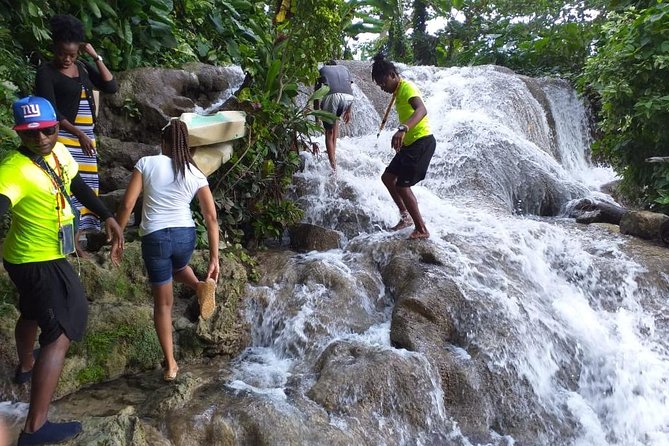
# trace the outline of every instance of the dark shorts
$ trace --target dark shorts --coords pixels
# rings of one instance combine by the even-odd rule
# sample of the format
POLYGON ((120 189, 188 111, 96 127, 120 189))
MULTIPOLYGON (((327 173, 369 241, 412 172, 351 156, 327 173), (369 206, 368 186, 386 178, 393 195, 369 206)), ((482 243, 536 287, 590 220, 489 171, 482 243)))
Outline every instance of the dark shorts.
POLYGON ((436 141, 433 135, 429 135, 415 141, 408 146, 404 147, 396 154, 387 167, 385 171, 397 176, 397 187, 410 187, 416 184, 425 178, 429 164, 436 148, 436 141))
POLYGON ((162 285, 171 282, 173 272, 177 272, 184 269, 187 266, 195 247, 196 236, 194 227, 181 227, 177 228, 167 228, 149 233, 141 237, 142 255, 148 274, 151 285, 162 285))
POLYGON ((86 326, 88 314, 88 305, 81 282, 70 264, 66 259, 58 259, 50 261, 14 264, 4 260, 4 266, 19 293, 19 309, 22 319, 36 321, 40 329, 39 344, 44 346, 54 342, 63 332, 71 341, 78 341, 82 339, 86 326))

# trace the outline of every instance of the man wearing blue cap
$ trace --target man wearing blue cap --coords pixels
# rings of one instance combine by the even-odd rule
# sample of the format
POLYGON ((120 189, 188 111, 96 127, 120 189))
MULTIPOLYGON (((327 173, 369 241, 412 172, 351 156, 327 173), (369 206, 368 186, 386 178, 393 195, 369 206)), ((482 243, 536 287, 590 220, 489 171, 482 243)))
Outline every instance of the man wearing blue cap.
POLYGON ((14 378, 17 385, 31 381, 30 404, 23 432, 19 436, 18 445, 22 446, 58 443, 78 435, 82 428, 80 422, 52 423, 47 420, 48 408, 63 367, 65 355, 72 340, 77 341, 83 337, 88 315, 88 306, 81 282, 65 256, 74 252, 74 234, 76 230, 76 210, 71 204, 71 194, 77 197, 83 204, 105 220, 108 239, 114 247, 123 245, 122 231, 110 212, 79 176, 77 163, 62 144, 57 142, 58 123, 54 109, 47 99, 30 96, 14 102, 15 129, 21 141, 21 146, 6 157, 0 165, 0 217, 10 208, 12 213, 12 222, 3 246, 3 264, 19 293, 19 306, 20 316, 14 329, 19 363, 14 378), (39 326, 40 331, 39 342, 41 348, 35 359, 33 349, 39 326))

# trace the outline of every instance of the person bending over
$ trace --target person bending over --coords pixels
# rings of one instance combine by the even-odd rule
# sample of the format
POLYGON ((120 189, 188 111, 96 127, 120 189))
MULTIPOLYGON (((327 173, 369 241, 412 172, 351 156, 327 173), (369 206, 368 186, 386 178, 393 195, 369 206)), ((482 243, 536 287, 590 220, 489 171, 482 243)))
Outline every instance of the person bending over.
POLYGON ((400 221, 391 229, 398 230, 408 227, 413 223, 415 228, 408 238, 413 239, 425 239, 430 237, 420 212, 416 198, 410 188, 425 178, 429 164, 436 148, 436 141, 431 132, 426 109, 418 89, 413 83, 401 77, 393 63, 385 60, 382 54, 376 54, 372 69, 372 79, 383 91, 393 94, 397 113, 401 123, 392 138, 391 144, 396 153, 382 175, 382 181, 387 188, 400 213, 400 221))
POLYGON ((336 147, 339 125, 340 116, 345 123, 349 123, 354 98, 352 88, 351 74, 346 67, 338 65, 334 61, 330 61, 319 70, 320 76, 314 89, 318 90, 322 85, 326 85, 331 89, 321 101, 314 101, 314 107, 317 111, 320 109, 332 113, 338 117, 332 124, 324 122, 326 151, 332 168, 336 173, 336 147))

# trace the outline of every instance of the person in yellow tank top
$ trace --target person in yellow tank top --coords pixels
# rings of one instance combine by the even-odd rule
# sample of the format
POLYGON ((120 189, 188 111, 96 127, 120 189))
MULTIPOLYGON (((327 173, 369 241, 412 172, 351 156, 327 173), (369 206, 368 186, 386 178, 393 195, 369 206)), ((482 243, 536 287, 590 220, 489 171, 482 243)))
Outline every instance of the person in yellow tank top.
POLYGON ((378 54, 374 59, 372 70, 372 78, 383 91, 393 94, 396 110, 401 124, 393 136, 391 144, 396 154, 382 175, 382 181, 387 188, 400 213, 400 221, 391 229, 398 230, 415 225, 414 231, 410 234, 409 239, 427 239, 430 235, 421 215, 416 198, 410 187, 424 179, 430 162, 436 147, 436 141, 431 132, 426 108, 417 87, 411 82, 400 77, 393 63, 385 60, 382 54, 378 54))
POLYGON ((0 217, 10 210, 12 215, 11 225, 3 245, 3 265, 18 291, 20 316, 15 327, 16 346, 19 362, 14 375, 14 382, 20 385, 31 381, 30 403, 24 429, 18 439, 18 446, 25 446, 58 443, 74 437, 82 430, 80 422, 51 423, 47 418, 49 405, 59 379, 70 342, 82 339, 87 322, 88 306, 81 282, 65 256, 74 252, 75 215, 70 195, 74 196, 104 219, 108 238, 116 250, 123 244, 122 231, 110 212, 80 176, 76 162, 63 145, 57 142, 59 125, 54 108, 49 101, 41 97, 30 96, 14 102, 15 129, 21 141, 21 146, 0 162, 0 217), (33 350, 39 328, 39 354, 33 350))

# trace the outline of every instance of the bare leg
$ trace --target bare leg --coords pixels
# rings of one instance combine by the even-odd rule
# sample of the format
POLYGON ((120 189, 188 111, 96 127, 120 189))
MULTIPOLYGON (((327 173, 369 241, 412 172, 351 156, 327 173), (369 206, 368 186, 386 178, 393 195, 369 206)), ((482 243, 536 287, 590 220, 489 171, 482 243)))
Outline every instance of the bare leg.
POLYGON ((336 171, 336 144, 338 132, 339 119, 334 122, 332 129, 325 129, 325 136, 326 150, 328 155, 329 161, 333 170, 336 171))
POLYGON ((17 322, 15 328, 15 336, 17 352, 19 361, 20 371, 25 372, 32 370, 35 362, 33 355, 33 350, 37 334, 38 325, 36 321, 23 319, 21 316, 17 322))
POLYGON ((172 324, 173 288, 172 282, 161 285, 152 285, 151 287, 154 300, 154 323, 158 338, 165 357, 166 365, 166 370, 175 372, 178 368, 173 353, 172 324))
POLYGON ((401 214, 407 213, 407 208, 402 198, 398 192, 398 188, 396 185, 397 180, 397 176, 393 174, 386 171, 382 175, 381 179, 388 190, 393 200, 397 206, 401 214))
POLYGON ((173 279, 178 282, 184 284, 193 290, 197 290, 197 285, 199 281, 190 266, 186 266, 185 268, 179 271, 173 272, 173 279))
POLYGON ((35 363, 31 385, 30 405, 25 426, 24 431, 29 433, 34 432, 40 428, 46 422, 48 413, 48 408, 56 388, 63 367, 65 355, 70 345, 70 341, 65 334, 61 334, 55 341, 45 346, 42 346, 40 354, 35 363))
POLYGON ((429 237, 429 233, 422 218, 415 195, 413 193, 410 187, 398 187, 398 193, 405 204, 409 213, 413 220, 415 225, 415 231, 411 234, 410 238, 425 238, 429 237))

